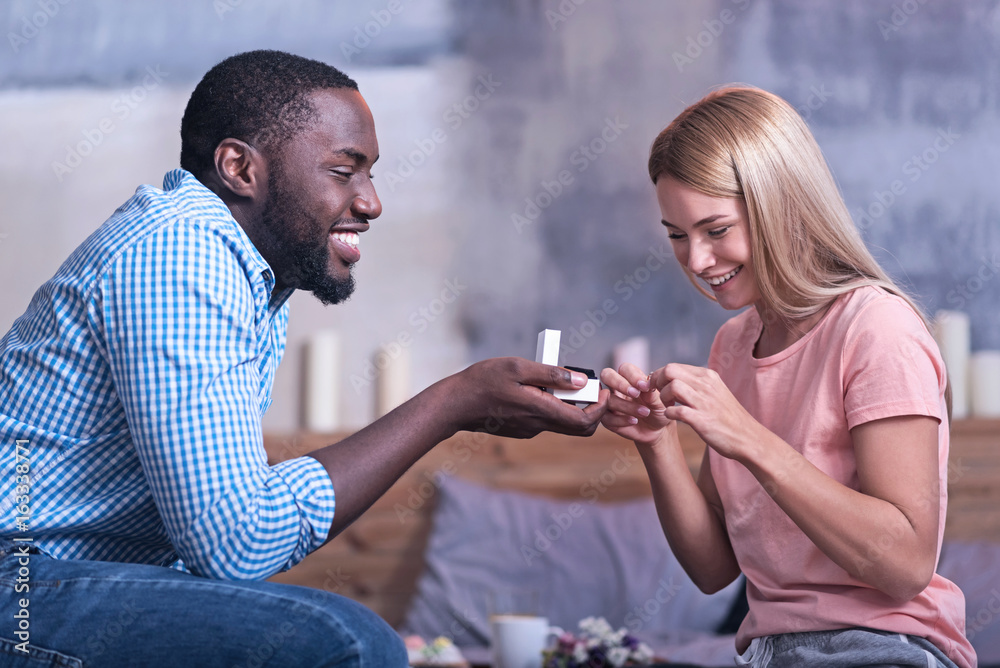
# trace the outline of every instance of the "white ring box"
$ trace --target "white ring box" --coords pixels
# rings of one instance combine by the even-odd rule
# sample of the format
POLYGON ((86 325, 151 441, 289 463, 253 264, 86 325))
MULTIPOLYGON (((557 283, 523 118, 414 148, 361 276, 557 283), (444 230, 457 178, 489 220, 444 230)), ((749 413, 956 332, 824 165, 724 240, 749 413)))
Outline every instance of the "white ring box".
MULTIPOLYGON (((594 403, 598 401, 600 382, 592 370, 573 367, 563 367, 583 373, 589 377, 587 384, 583 387, 576 390, 551 389, 546 387, 546 391, 550 392, 557 398, 570 403, 594 403)), ((546 329, 541 331, 538 336, 535 361, 541 363, 556 366, 560 366, 558 362, 561 330, 546 329)))

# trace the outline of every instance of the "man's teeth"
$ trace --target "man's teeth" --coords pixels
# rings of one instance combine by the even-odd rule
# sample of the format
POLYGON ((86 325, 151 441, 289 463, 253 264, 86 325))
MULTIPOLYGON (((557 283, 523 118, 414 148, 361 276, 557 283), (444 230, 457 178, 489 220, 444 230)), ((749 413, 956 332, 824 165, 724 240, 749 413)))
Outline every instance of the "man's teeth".
POLYGON ((741 266, 720 277, 705 279, 709 284, 713 286, 718 286, 724 283, 736 275, 742 268, 741 266))
POLYGON ((356 248, 359 243, 359 234, 352 231, 338 231, 331 233, 334 238, 344 243, 356 248))

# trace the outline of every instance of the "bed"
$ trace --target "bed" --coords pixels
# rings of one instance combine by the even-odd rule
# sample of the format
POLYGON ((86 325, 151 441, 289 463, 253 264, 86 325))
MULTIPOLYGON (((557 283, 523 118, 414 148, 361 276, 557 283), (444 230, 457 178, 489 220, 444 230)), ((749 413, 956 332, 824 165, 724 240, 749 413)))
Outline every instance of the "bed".
MULTIPOLYGON (((486 641, 482 589, 498 582, 541 583, 550 606, 550 622, 567 625, 587 614, 598 614, 636 631, 665 659, 707 666, 732 665, 732 615, 738 615, 738 582, 710 598, 697 591, 673 560, 652 511, 649 482, 632 444, 601 428, 591 439, 544 434, 528 441, 464 432, 438 445, 401 478, 371 509, 337 538, 273 580, 322 588, 356 599, 373 609, 401 632, 444 633, 476 655, 486 641)), ((962 586, 967 598, 968 631, 983 664, 1000 664, 1000 420, 962 420, 953 424, 946 540, 939 571, 962 586)), ((264 441, 271 463, 295 457, 342 438, 342 434, 268 434, 264 441)), ((696 434, 682 425, 681 440, 689 467, 696 472, 705 447, 696 434)))

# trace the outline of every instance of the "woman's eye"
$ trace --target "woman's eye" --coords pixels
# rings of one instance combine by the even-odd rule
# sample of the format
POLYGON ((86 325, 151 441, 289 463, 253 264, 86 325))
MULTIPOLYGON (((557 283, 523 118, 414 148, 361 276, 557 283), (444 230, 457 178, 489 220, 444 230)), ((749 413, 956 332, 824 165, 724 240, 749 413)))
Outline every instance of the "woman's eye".
POLYGON ((709 231, 708 233, 710 237, 717 238, 722 236, 730 229, 730 225, 725 227, 717 228, 709 231))
POLYGON ((668 233, 668 238, 673 241, 681 240, 685 238, 685 235, 678 233, 668 233))

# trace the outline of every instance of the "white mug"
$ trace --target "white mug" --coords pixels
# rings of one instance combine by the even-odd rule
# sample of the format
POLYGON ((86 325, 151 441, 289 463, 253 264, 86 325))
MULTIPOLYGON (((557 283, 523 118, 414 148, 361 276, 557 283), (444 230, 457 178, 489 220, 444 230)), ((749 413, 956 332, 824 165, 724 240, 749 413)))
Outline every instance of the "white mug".
POLYGON ((550 633, 548 621, 545 617, 529 615, 509 614, 497 614, 490 618, 492 632, 493 652, 493 660, 495 668, 540 668, 542 664, 542 652, 546 648, 550 633))

